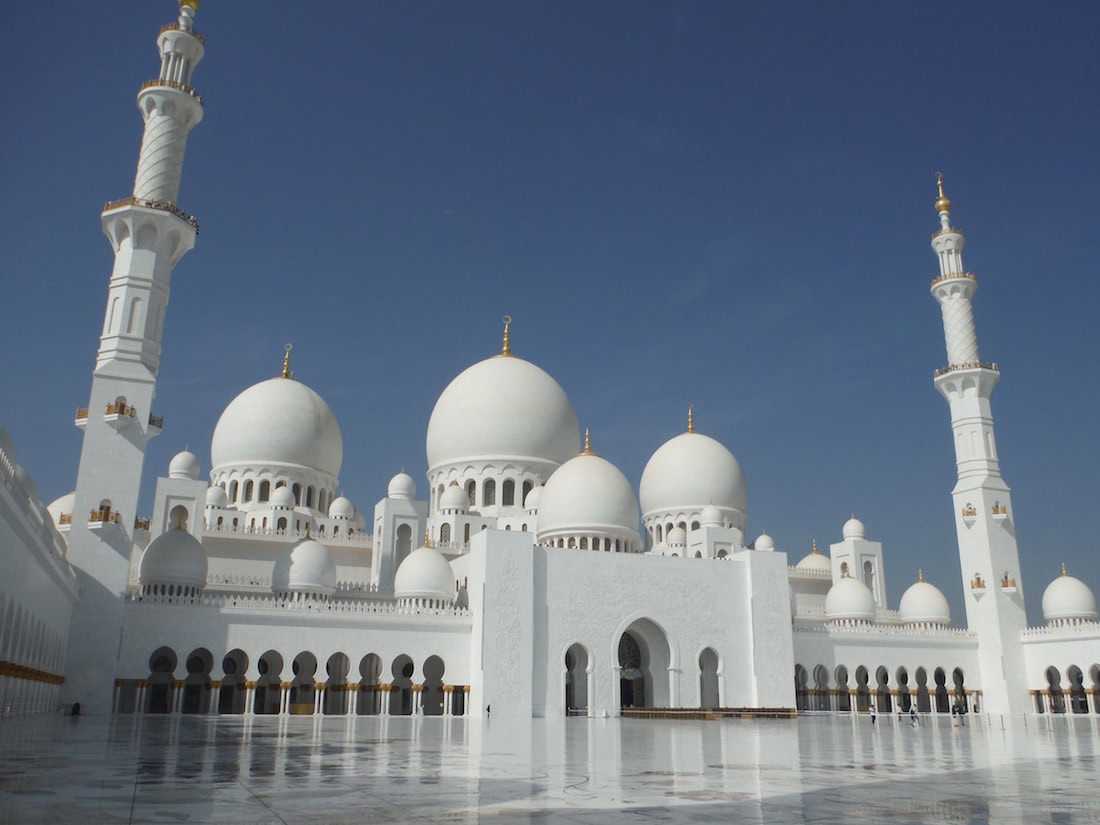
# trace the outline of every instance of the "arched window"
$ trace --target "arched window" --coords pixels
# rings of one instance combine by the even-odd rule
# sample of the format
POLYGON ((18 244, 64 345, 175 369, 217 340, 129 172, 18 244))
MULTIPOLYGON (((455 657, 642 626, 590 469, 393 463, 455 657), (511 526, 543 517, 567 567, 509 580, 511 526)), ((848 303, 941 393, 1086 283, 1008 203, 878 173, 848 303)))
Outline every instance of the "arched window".
POLYGON ((520 504, 525 504, 527 496, 531 491, 533 489, 533 485, 531 481, 524 481, 522 487, 522 494, 523 500, 520 504))
POLYGON ((700 529, 700 522, 694 520, 691 524, 691 530, 694 531, 700 529))
POLYGON ((873 566, 870 560, 864 562, 863 569, 863 582, 873 593, 874 585, 873 566))
POLYGON ((270 482, 266 480, 260 482, 259 488, 258 501, 261 502, 267 502, 270 497, 270 482))
POLYGON ((238 482, 232 481, 229 485, 228 497, 229 501, 233 502, 237 502, 238 490, 238 482))
POLYGON ((474 480, 469 480, 466 485, 466 489, 468 497, 468 503, 470 507, 474 507, 476 504, 476 484, 474 480))
POLYGON ((244 488, 243 501, 248 502, 252 501, 253 491, 253 481, 249 480, 245 482, 244 488))
POLYGON ((309 486, 306 491, 305 505, 312 508, 314 499, 314 486, 309 486))
POLYGON ((296 505, 301 505, 301 499, 302 489, 300 484, 295 483, 292 488, 293 493, 296 505))
POLYGON ((513 479, 508 479, 503 482, 502 489, 502 506, 513 506, 515 503, 515 483, 513 479))
POLYGON ((446 545, 450 543, 451 539, 451 525, 446 523, 442 525, 441 524, 439 536, 440 543, 446 545))
POLYGON ((580 540, 580 549, 588 550, 588 538, 583 536, 580 540))
POLYGON ((470 540, 470 525, 466 524, 464 527, 464 542, 468 544, 470 540))
POLYGON ((496 484, 494 479, 488 479, 483 484, 483 493, 482 498, 484 506, 496 505, 496 484))
POLYGON ((281 531, 285 531, 287 527, 287 519, 284 517, 280 517, 277 522, 277 529, 281 531))

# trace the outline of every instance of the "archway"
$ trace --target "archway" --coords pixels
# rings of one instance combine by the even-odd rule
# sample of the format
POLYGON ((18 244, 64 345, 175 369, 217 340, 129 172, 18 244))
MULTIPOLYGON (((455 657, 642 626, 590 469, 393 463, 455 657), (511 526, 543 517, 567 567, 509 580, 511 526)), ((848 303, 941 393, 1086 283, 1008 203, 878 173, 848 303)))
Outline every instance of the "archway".
POLYGON ((949 693, 946 687, 946 676, 943 668, 936 668, 934 672, 936 712, 941 713, 947 713, 950 709, 949 693))
POLYGON ((837 700, 837 711, 851 712, 851 699, 848 686, 848 672, 846 667, 841 665, 836 668, 834 675, 836 680, 837 700))
POLYGON ((323 709, 323 713, 327 715, 344 714, 347 710, 348 695, 347 690, 347 678, 350 668, 350 660, 344 653, 336 653, 328 658, 326 665, 327 679, 325 686, 323 709))
POLYGON ((370 653, 361 660, 359 668, 360 674, 359 700, 357 710, 357 715, 378 715, 381 711, 381 693, 379 689, 382 666, 382 662, 378 654, 370 653))
POLYGON ((832 710, 832 704, 830 700, 829 685, 829 675, 826 667, 819 664, 814 670, 814 691, 815 697, 814 706, 815 710, 822 711, 827 711, 832 710))
POLYGON ((969 703, 965 684, 963 671, 959 668, 955 668, 952 673, 952 677, 954 685, 953 690, 955 698, 955 702, 963 712, 970 712, 969 703))
POLYGON ((892 705, 891 693, 889 685, 889 673, 885 667, 881 666, 876 669, 876 678, 877 710, 881 713, 889 713, 893 710, 892 705))
POLYGON ((855 675, 856 681, 856 710, 861 713, 866 712, 870 709, 871 703, 870 691, 868 686, 869 674, 865 666, 859 666, 856 671, 855 675))
POLYGON ((413 710, 412 693, 412 679, 415 669, 412 659, 406 654, 401 654, 394 661, 391 669, 392 677, 391 688, 389 696, 389 712, 391 716, 404 715, 411 715, 413 710))
POLYGON ((1088 713, 1089 710, 1086 690, 1084 686, 1084 674, 1080 668, 1075 665, 1071 665, 1067 671, 1067 679, 1069 683, 1070 705, 1071 711, 1076 714, 1088 713))
POLYGON ((412 527, 407 524, 402 524, 398 526, 396 533, 395 562, 395 570, 399 567, 401 563, 412 551, 412 527))
POLYGON ((905 667, 899 667, 895 676, 897 684, 898 698, 898 707, 899 711, 907 713, 910 709, 912 702, 909 685, 909 675, 905 667))
POLYGON ((248 666, 248 659, 245 653, 239 649, 234 649, 223 658, 222 669, 224 674, 219 694, 219 705, 218 710, 220 714, 244 714, 246 697, 245 676, 248 666))
POLYGON ((190 653, 186 661, 187 676, 184 684, 180 712, 190 714, 204 713, 208 707, 208 699, 210 687, 210 674, 213 667, 213 654, 205 648, 198 648, 190 653))
POLYGON ((433 655, 425 660, 423 667, 424 678, 421 690, 421 707, 423 715, 442 715, 444 710, 443 676, 445 671, 445 663, 439 656, 433 655))
POLYGON ((149 661, 150 675, 148 679, 148 683, 145 712, 152 714, 156 713, 163 714, 171 712, 172 708, 172 693, 174 682, 174 672, 177 665, 177 657, 174 651, 168 647, 161 647, 152 654, 149 661))
POLYGON ((564 657, 565 672, 564 699, 566 716, 588 716, 589 696, 590 658, 587 649, 579 643, 575 643, 566 650, 564 657))
POLYGON ((719 658, 717 653, 713 648, 707 647, 699 655, 700 684, 700 707, 707 708, 717 708, 721 705, 718 674, 719 664, 719 658))
POLYGON ((316 695, 314 679, 318 665, 316 657, 312 652, 304 651, 296 656, 292 663, 292 670, 294 678, 291 684, 289 700, 289 710, 290 714, 311 715, 315 712, 316 695))
POLYGON ((917 685, 917 708, 919 712, 926 713, 930 713, 932 709, 927 680, 927 671, 922 667, 918 667, 915 673, 917 685))
POLYGON ((796 702, 796 710, 803 711, 807 709, 807 674, 804 666, 800 664, 796 664, 795 669, 794 682, 794 686, 796 702))
POLYGON ((1045 675, 1048 682, 1048 689, 1050 704, 1049 709, 1051 713, 1061 714, 1065 713, 1065 707, 1064 696, 1061 684, 1061 676, 1059 671, 1056 667, 1052 666, 1047 668, 1045 675))
POLYGON ((260 676, 256 683, 253 707, 254 714, 276 714, 280 713, 281 695, 280 679, 283 666, 283 660, 280 654, 270 649, 260 657, 257 666, 260 676))
POLYGON ((670 707, 669 672, 671 654, 665 632, 650 619, 639 619, 631 624, 623 633, 617 643, 618 661, 620 668, 620 700, 622 708, 637 707, 670 707))

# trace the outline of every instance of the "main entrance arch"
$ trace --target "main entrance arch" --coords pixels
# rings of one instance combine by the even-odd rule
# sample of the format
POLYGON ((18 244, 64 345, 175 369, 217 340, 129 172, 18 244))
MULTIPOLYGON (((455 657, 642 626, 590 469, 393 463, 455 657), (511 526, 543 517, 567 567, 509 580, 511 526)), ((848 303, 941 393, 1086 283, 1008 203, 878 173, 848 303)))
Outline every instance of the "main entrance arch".
POLYGON ((672 707, 669 682, 670 676, 671 652, 665 633, 656 623, 648 619, 638 619, 628 626, 617 641, 617 659, 619 667, 619 684, 620 708, 672 707))

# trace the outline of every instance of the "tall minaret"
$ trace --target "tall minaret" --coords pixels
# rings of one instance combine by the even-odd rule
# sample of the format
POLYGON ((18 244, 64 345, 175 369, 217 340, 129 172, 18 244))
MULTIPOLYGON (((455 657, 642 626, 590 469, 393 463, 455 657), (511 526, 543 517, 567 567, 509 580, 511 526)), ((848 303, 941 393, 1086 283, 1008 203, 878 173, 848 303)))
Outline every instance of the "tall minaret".
POLYGON ((163 27, 156 41, 161 59, 159 77, 143 84, 136 99, 145 127, 132 196, 107 203, 102 214, 102 227, 116 255, 108 287, 107 305, 88 406, 77 413, 76 422, 84 431, 69 538, 69 559, 78 572, 81 596, 74 612, 63 693, 64 701, 81 703, 91 713, 109 713, 122 630, 123 599, 127 584, 145 451, 149 439, 159 434, 162 423, 152 409, 171 274, 175 264, 195 244, 197 221, 176 206, 187 136, 203 116, 202 98, 190 87, 192 72, 204 55, 203 37, 193 29, 193 18, 201 0, 179 0, 179 20, 163 27))
POLYGON ((933 235, 931 244, 939 259, 940 275, 932 281, 931 292, 941 307, 949 366, 935 372, 933 383, 949 404, 955 446, 958 480, 952 492, 968 626, 978 636, 981 686, 987 713, 1022 713, 1029 709, 1024 658, 1019 633, 1027 627, 1010 489, 1002 478, 997 457, 990 397, 999 377, 998 365, 980 360, 971 302, 978 286, 974 275, 963 268, 962 255, 965 239, 961 230, 950 225, 950 202, 943 193, 942 176, 939 176, 939 196, 935 203, 942 228, 933 235))

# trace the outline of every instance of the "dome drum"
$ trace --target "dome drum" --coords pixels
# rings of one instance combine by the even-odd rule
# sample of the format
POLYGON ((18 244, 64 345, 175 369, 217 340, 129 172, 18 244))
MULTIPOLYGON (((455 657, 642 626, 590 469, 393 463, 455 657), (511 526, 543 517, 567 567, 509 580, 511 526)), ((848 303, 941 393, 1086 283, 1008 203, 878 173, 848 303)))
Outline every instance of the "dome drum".
POLYGON ((524 514, 525 497, 556 469, 557 465, 545 465, 542 472, 530 464, 518 464, 511 462, 501 465, 497 462, 486 461, 477 466, 467 463, 461 468, 450 468, 429 474, 429 482, 432 492, 433 511, 460 511, 490 517, 518 516, 524 514))
POLYGON ((290 490, 294 498, 293 507, 304 507, 318 515, 325 515, 331 503, 336 497, 338 478, 313 471, 283 466, 251 464, 243 467, 225 467, 211 473, 212 485, 226 490, 226 506, 241 511, 250 511, 254 509, 268 509, 277 491, 283 487, 290 490))

